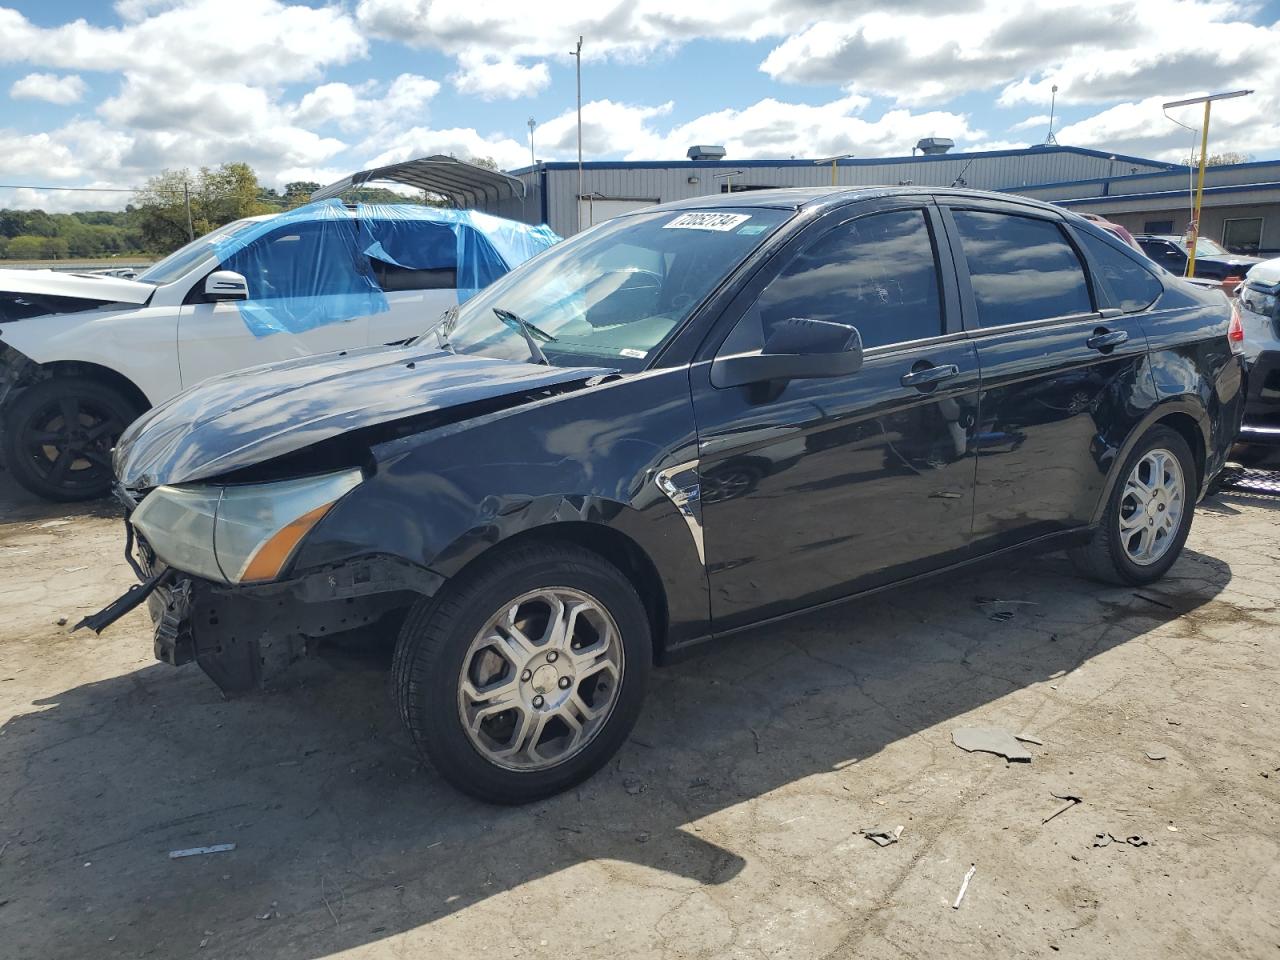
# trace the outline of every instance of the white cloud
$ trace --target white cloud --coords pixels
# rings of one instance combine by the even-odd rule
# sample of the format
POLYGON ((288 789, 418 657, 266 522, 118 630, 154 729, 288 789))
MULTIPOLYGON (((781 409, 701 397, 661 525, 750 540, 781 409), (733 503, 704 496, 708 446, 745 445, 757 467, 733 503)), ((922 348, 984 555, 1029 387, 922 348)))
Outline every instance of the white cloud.
POLYGON ((1049 114, 1041 114, 1028 117, 1009 126, 1008 130, 1025 130, 1039 128, 1047 129, 1050 119, 1049 114))
POLYGON ((549 69, 545 63, 537 63, 527 66, 511 58, 473 51, 469 51, 458 56, 459 70, 449 78, 460 93, 476 95, 486 100, 501 99, 513 99, 534 94, 546 87, 550 81, 549 69))
POLYGON ((37 99, 60 105, 66 105, 79 101, 88 89, 82 78, 75 74, 62 76, 50 73, 31 73, 15 81, 10 88, 10 96, 15 99, 37 99))

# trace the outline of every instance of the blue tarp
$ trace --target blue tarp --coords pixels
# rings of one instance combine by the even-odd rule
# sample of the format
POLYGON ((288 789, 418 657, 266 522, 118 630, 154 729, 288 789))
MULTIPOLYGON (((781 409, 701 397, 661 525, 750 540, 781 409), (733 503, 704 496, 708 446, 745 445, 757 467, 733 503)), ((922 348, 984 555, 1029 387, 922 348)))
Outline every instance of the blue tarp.
POLYGON ((389 307, 374 261, 409 270, 456 270, 458 297, 461 302, 560 238, 545 225, 535 227, 476 212, 403 204, 359 204, 353 211, 336 199, 301 206, 218 240, 213 245, 222 267, 246 276, 251 299, 236 304, 246 325, 256 337, 279 332, 301 332, 354 317, 385 312, 389 307))

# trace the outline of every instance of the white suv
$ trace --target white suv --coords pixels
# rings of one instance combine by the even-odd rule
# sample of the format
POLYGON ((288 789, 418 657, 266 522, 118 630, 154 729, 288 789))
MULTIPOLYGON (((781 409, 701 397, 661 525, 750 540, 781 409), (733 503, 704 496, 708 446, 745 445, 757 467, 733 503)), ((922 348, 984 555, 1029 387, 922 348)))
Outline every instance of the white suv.
POLYGON ((5 465, 23 487, 45 498, 68 501, 103 496, 112 481, 108 454, 122 430, 144 410, 211 376, 288 358, 394 342, 417 336, 450 306, 559 239, 550 231, 476 213, 406 205, 344 205, 330 200, 271 217, 248 218, 227 225, 188 244, 132 279, 37 270, 0 270, 0 447, 5 465))

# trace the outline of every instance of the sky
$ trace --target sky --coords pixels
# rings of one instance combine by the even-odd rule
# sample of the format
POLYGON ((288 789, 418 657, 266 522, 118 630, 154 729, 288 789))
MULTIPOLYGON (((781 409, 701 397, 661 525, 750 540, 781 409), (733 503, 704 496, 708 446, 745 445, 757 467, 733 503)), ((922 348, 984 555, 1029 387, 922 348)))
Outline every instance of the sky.
POLYGON ((127 194, 33 190, 48 186, 135 187, 162 170, 247 161, 269 187, 300 179, 327 183, 360 168, 436 153, 491 158, 507 170, 530 163, 528 118, 535 118, 534 147, 539 161, 576 157, 574 45, 581 34, 584 159, 682 159, 692 143, 724 144, 729 159, 906 155, 922 136, 951 137, 959 150, 996 149, 1043 143, 1048 132, 1052 85, 1058 85, 1054 127, 1058 143, 1184 162, 1197 135, 1173 120, 1198 128, 1200 107, 1161 112, 1163 101, 1250 87, 1255 93, 1214 107, 1210 152, 1239 151, 1260 160, 1280 157, 1280 4, 1223 0, 1040 0, 895 0, 892 6, 863 0, 319 0, 53 0, 7 6, 0 0, 0 183, 26 186, 0 189, 0 206, 118 210, 127 194))

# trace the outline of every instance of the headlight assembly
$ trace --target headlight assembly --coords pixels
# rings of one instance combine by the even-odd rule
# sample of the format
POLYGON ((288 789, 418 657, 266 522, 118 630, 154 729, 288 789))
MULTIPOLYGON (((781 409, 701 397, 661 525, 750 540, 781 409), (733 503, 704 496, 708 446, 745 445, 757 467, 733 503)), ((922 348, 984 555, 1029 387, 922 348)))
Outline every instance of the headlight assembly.
POLYGON ((160 486, 147 495, 130 518, 160 559, 177 569, 210 579, 233 583, 267 582, 279 577, 301 541, 336 501, 362 481, 360 469, 306 478, 258 484, 217 486, 211 485, 160 486))

